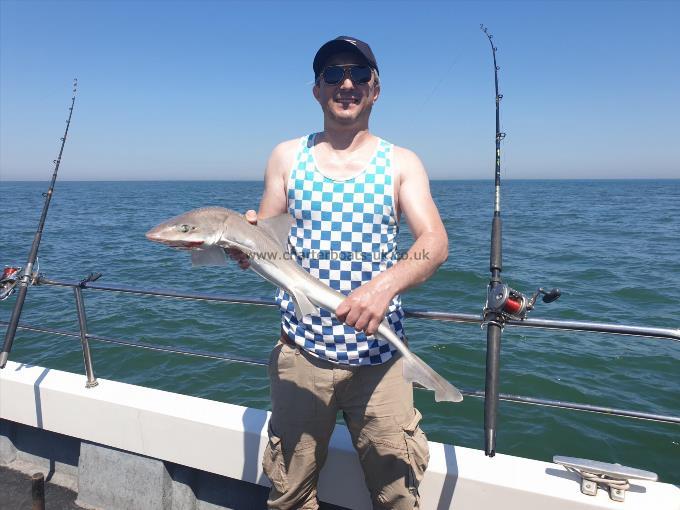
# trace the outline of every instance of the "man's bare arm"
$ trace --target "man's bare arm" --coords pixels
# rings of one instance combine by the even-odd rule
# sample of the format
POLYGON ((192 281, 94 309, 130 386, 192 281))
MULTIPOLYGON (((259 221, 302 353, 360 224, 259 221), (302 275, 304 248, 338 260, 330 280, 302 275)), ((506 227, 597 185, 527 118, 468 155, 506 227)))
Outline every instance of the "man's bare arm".
MULTIPOLYGON (((286 188, 288 173, 292 166, 298 140, 291 140, 280 144, 273 149, 267 164, 264 180, 264 190, 257 213, 253 210, 248 210, 245 214, 247 220, 251 223, 256 224, 258 218, 266 218, 287 212, 287 205, 286 188)), ((229 253, 232 259, 236 260, 242 269, 247 269, 250 264, 247 256, 237 249, 230 249, 229 253)))
POLYGON ((407 222, 415 240, 404 258, 390 268, 355 290, 337 307, 336 314, 339 319, 356 328, 370 334, 374 334, 383 319, 390 303, 394 296, 427 280, 448 257, 448 237, 438 211, 431 196, 427 174, 419 158, 412 151, 396 148, 395 153, 395 164, 399 169, 399 187, 397 199, 400 210, 405 213, 407 222))
POLYGON ((287 181, 293 162, 299 141, 297 139, 281 143, 272 151, 265 171, 264 184, 264 190, 258 210, 257 216, 261 218, 266 218, 285 213, 288 209, 287 204, 287 181))

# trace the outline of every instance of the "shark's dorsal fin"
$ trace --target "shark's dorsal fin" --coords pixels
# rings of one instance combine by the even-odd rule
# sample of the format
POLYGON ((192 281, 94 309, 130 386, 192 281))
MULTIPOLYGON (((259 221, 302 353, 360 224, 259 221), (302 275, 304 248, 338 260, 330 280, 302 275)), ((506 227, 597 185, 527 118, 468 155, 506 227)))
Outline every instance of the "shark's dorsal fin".
POLYGON ((293 301, 295 306, 295 314, 298 321, 301 322, 304 316, 318 313, 317 307, 309 300, 304 292, 296 288, 291 288, 289 294, 293 301))
POLYGON ((287 250, 288 238, 291 227, 295 221, 287 212, 279 215, 264 219, 265 220, 258 220, 258 225, 272 236, 281 246, 285 250, 287 250))
POLYGON ((227 266, 227 261, 224 249, 218 246, 212 246, 205 249, 198 250, 194 250, 191 252, 192 266, 227 266))

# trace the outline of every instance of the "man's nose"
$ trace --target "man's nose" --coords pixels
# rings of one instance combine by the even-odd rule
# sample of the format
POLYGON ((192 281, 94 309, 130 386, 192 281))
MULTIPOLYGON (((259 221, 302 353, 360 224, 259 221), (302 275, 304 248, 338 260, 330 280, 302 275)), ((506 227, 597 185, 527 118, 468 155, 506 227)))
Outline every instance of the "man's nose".
POLYGON ((340 89, 346 90, 350 90, 355 88, 354 83, 348 75, 346 75, 343 79, 340 85, 340 89))

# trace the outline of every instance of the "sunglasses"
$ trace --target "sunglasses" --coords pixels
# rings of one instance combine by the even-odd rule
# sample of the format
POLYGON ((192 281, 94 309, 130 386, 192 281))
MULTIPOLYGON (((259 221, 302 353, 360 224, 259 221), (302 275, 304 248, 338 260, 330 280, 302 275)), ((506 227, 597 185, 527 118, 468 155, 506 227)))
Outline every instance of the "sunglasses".
POLYGON ((352 65, 333 65, 325 68, 321 74, 325 83, 329 85, 337 85, 345 80, 348 73, 350 78, 355 85, 368 83, 371 79, 372 75, 372 71, 370 67, 366 66, 352 65))

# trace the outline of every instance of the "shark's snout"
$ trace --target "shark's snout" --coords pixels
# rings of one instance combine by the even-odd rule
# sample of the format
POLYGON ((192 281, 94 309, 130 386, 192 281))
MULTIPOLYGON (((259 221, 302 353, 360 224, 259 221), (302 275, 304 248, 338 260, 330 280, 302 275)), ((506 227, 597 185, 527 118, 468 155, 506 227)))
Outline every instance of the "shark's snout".
POLYGON ((146 238, 151 241, 163 244, 172 245, 175 240, 171 234, 170 236, 168 230, 164 224, 161 224, 149 230, 145 235, 146 238))
POLYGON ((148 240, 156 242, 160 242, 161 240, 160 233, 157 228, 152 228, 152 229, 147 232, 146 232, 145 236, 148 240))

